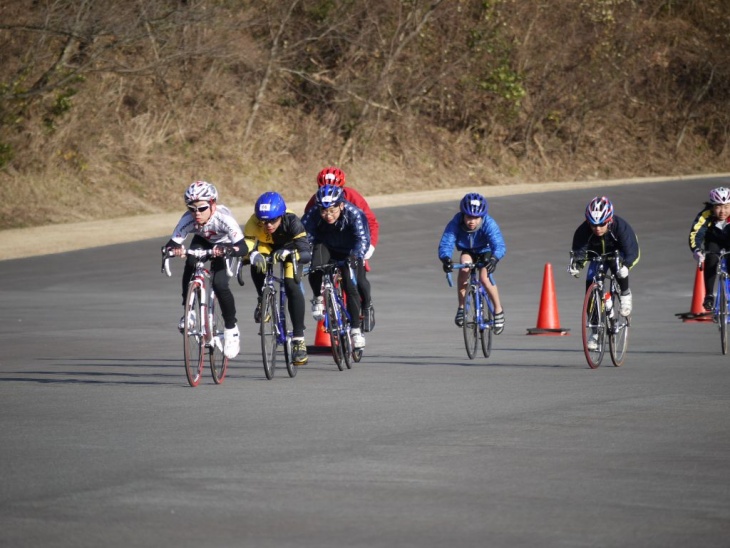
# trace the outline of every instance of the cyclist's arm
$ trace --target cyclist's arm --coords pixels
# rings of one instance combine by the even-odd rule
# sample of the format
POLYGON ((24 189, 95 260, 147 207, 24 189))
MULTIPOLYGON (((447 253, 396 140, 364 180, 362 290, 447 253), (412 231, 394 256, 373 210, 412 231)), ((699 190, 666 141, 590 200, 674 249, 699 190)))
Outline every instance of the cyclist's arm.
POLYGON ((374 247, 377 245, 379 237, 379 224, 376 217, 365 198, 357 191, 349 187, 345 187, 344 190, 345 199, 363 211, 366 217, 370 233, 370 244, 374 247))
POLYGON ((438 246, 438 254, 439 260, 451 259, 456 242, 458 227, 458 221, 457 216, 450 221, 445 228, 438 246))
POLYGON ((506 253, 506 245, 500 229, 495 220, 489 216, 486 216, 484 225, 492 255, 494 257, 498 260, 502 259, 506 253))
POLYGON ((705 209, 696 216, 689 233, 688 241, 690 249, 693 253, 698 250, 702 250, 704 246, 704 241, 708 227, 710 217, 713 212, 709 209, 705 209))
POLYGON ((623 263, 627 268, 631 268, 638 262, 640 255, 640 250, 637 237, 632 227, 623 219, 618 217, 614 217, 615 228, 621 257, 623 263))

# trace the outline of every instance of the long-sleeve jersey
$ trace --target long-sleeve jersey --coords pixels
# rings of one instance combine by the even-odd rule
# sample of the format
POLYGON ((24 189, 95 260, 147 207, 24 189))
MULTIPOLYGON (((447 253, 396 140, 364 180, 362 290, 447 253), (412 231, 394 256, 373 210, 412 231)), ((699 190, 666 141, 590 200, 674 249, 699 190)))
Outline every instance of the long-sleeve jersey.
MULTIPOLYGON (((366 217, 370 235, 370 243, 373 247, 377 246, 379 239, 379 224, 376 217, 365 198, 357 191, 349 187, 343 187, 343 198, 363 211, 366 217)), ((305 213, 316 206, 316 194, 314 194, 307 203, 305 207, 305 213)))
POLYGON ((730 223, 718 220, 713 214, 711 207, 707 207, 698 213, 693 222, 690 231, 688 240, 689 246, 692 251, 703 250, 706 241, 713 241, 717 243, 722 247, 726 246, 730 246, 730 223))
POLYGON ((444 229, 438 248, 438 255, 440 260, 451 258, 455 246, 458 251, 467 251, 472 253, 481 254, 491 252, 492 256, 499 260, 506 254, 506 246, 500 229, 496 221, 488 215, 484 216, 481 224, 475 231, 468 231, 462 221, 463 215, 460 211, 451 220, 444 229))
POLYGON ((354 255, 362 260, 370 245, 370 235, 367 220, 364 212, 349 202, 343 201, 344 206, 339 218, 332 224, 326 222, 320 214, 319 207, 313 207, 304 214, 302 222, 308 234, 309 240, 312 245, 319 243, 323 244, 332 251, 345 255, 354 255))
POLYGON ((271 234, 266 230, 262 222, 253 213, 244 226, 244 237, 248 252, 256 248, 265 253, 269 253, 281 249, 285 249, 298 252, 298 261, 307 263, 311 257, 311 252, 306 231, 299 217, 291 211, 287 210, 276 230, 271 234))
MULTIPOLYGON (((202 225, 197 225, 191 212, 184 213, 176 226, 170 239, 170 243, 179 246, 183 244, 188 235, 198 235, 214 245, 221 244, 230 244, 237 245, 241 244, 244 236, 240 226, 228 208, 221 204, 217 204, 214 212, 208 221, 202 225)), ((246 251, 245 246, 240 246, 240 250, 233 255, 243 255, 246 251)))
POLYGON ((637 263, 640 257, 640 250, 637 236, 629 223, 620 217, 614 215, 612 221, 608 224, 606 233, 602 236, 596 236, 593 232, 590 224, 586 221, 579 225, 574 234, 571 248, 575 257, 580 260, 585 258, 587 249, 603 255, 617 250, 625 266, 631 268, 637 263))

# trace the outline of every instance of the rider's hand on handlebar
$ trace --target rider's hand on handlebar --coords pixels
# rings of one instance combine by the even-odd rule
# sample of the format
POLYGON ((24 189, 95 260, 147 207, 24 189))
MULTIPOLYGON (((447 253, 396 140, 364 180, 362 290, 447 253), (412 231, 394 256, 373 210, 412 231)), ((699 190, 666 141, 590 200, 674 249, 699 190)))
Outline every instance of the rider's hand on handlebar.
POLYGON ((575 261, 571 261, 567 269, 567 272, 572 276, 576 278, 578 278, 579 277, 580 269, 575 261))
POLYGON ((257 251, 252 251, 249 256, 250 263, 253 268, 260 273, 263 274, 266 272, 266 258, 257 251))
POLYGON ((702 264, 705 260, 705 253, 700 249, 696 249, 693 253, 694 258, 697 262, 698 264, 702 264))
POLYGON ((487 270, 488 273, 491 274, 495 271, 498 261, 497 257, 491 256, 486 262, 485 266, 487 270))
POLYGON ((274 250, 273 257, 274 261, 277 262, 285 262, 291 253, 291 251, 287 249, 280 249, 275 251, 274 250))
POLYGON ((446 273, 448 273, 452 272, 453 268, 453 263, 451 259, 452 258, 443 258, 445 259, 441 259, 443 271, 446 273))

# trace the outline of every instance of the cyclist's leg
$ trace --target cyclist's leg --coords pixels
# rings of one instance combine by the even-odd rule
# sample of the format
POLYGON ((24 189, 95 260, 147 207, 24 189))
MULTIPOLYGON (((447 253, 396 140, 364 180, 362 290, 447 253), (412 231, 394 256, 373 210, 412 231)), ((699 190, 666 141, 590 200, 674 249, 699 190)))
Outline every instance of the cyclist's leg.
MULTIPOLYGON (((196 259, 193 257, 187 256, 182 277, 182 305, 185 307, 188 290, 188 285, 195 269, 196 259)), ((211 249, 212 244, 200 236, 196 235, 192 239, 188 249, 211 249)))
POLYGON ((287 273, 284 284, 287 297, 287 302, 289 314, 292 322, 293 337, 296 338, 304 337, 305 301, 304 296, 299 285, 288 274, 291 269, 291 264, 287 264, 287 273))
POLYGON ((211 260, 211 269, 212 285, 220 304, 221 312, 224 319, 226 329, 232 329, 237 325, 235 300, 229 285, 229 279, 226 270, 225 261, 222 257, 211 260))
POLYGON ((715 239, 712 234, 708 234, 703 245, 706 252, 711 252, 706 256, 703 268, 703 275, 705 286, 706 299, 703 305, 706 310, 711 310, 714 306, 715 297, 714 292, 717 273, 717 268, 719 261, 719 257, 713 253, 719 253, 722 248, 721 243, 715 239))
POLYGON ((369 281, 366 276, 366 269, 363 262, 358 264, 356 275, 357 279, 357 286, 361 301, 361 310, 363 317, 362 327, 363 331, 370 332, 374 327, 374 314, 371 293, 371 286, 369 281))
POLYGON ((497 285, 493 282, 493 278, 487 272, 486 268, 482 268, 480 274, 480 280, 491 300, 494 307, 494 332, 497 336, 503 332, 505 325, 505 317, 503 308, 501 302, 497 285))
MULTIPOLYGON (((347 303, 346 304, 348 313, 351 319, 350 324, 353 329, 361 329, 361 320, 360 316, 361 310, 361 305, 356 281, 352 279, 349 268, 343 268, 341 271, 344 287, 344 291, 347 297, 347 303)), ((337 260, 343 260, 347 257, 341 257, 337 260)))

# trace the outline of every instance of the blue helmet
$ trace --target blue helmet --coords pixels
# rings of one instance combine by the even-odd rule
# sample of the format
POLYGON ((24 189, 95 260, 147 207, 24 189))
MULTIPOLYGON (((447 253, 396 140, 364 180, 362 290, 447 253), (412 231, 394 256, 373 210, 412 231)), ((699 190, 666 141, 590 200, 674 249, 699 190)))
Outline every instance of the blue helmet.
POLYGON ((463 214, 475 217, 483 217, 487 215, 488 207, 488 203, 485 197, 477 193, 468 193, 462 198, 460 205, 460 209, 463 214))
POLYGON ((612 203, 604 196, 600 197, 595 197, 587 206, 585 212, 585 216, 589 224, 596 226, 606 224, 612 220, 614 211, 612 203))
POLYGON ((329 184, 319 187, 316 194, 316 202, 321 208, 326 209, 342 202, 344 198, 344 192, 342 187, 329 184))
POLYGON ((277 218, 283 216, 286 211, 286 205, 282 196, 275 192, 266 192, 258 198, 255 204, 255 214, 258 220, 272 220, 277 218))

